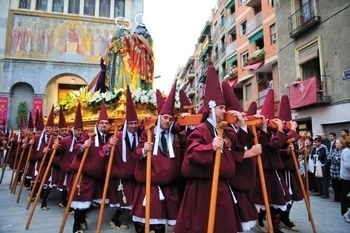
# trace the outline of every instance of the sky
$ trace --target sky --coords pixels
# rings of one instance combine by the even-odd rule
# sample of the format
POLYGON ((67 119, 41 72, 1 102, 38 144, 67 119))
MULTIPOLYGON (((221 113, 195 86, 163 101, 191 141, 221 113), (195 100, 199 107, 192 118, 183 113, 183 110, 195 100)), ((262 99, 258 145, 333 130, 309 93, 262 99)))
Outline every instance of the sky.
POLYGON ((214 7, 217 0, 178 0, 174 1, 166 0, 144 0, 144 10, 143 21, 147 28, 153 39, 153 47, 155 58, 155 71, 154 76, 162 76, 154 81, 154 88, 168 93, 170 89, 178 67, 181 67, 185 65, 189 57, 193 55, 198 38, 206 23, 211 18, 211 11, 214 7))

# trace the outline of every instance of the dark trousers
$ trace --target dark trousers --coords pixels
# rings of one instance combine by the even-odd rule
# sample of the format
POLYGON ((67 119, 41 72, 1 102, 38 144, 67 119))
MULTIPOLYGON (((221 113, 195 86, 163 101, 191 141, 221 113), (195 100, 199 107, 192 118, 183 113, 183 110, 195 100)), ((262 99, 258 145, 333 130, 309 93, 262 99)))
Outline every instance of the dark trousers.
POLYGON ((323 177, 316 177, 317 191, 318 189, 319 194, 327 196, 329 196, 329 180, 327 175, 326 174, 326 170, 324 166, 322 168, 323 177))
POLYGON ((341 214, 344 215, 347 211, 350 206, 350 198, 347 197, 347 195, 350 191, 350 180, 346 180, 342 179, 341 182, 342 182, 341 195, 341 214))
POLYGON ((334 193, 334 201, 339 202, 340 202, 341 198, 340 200, 341 193, 342 181, 339 179, 332 179, 332 186, 334 193))

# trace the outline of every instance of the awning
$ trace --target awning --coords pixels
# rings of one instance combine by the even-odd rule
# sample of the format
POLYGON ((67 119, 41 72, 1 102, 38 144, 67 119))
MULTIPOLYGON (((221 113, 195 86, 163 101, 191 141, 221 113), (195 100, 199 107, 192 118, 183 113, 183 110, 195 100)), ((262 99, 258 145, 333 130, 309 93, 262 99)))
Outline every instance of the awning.
POLYGON ((235 87, 236 86, 238 81, 238 77, 232 80, 228 80, 229 86, 231 87, 235 87))
POLYGON ((244 67, 243 68, 243 69, 248 70, 254 70, 252 71, 256 70, 261 67, 264 63, 264 61, 260 61, 253 64, 249 65, 248 65, 244 67))
POLYGON ((236 55, 234 56, 230 57, 232 58, 227 59, 227 64, 230 65, 237 61, 237 56, 236 55))
POLYGON ((263 37, 263 29, 261 29, 261 30, 257 32, 250 37, 249 38, 249 43, 251 44, 255 42, 257 40, 263 37))
POLYGON ((233 6, 234 6, 235 2, 235 0, 229 0, 229 2, 226 6, 226 7, 224 8, 229 9, 233 6))

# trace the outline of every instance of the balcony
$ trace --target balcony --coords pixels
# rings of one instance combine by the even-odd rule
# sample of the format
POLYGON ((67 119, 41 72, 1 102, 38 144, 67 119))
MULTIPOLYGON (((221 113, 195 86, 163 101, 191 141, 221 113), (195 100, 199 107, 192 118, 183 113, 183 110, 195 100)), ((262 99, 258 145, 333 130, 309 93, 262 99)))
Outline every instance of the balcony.
POLYGON ((187 93, 189 94, 187 94, 190 99, 193 99, 195 96, 196 92, 194 88, 190 88, 187 93))
POLYGON ((259 13, 254 16, 250 21, 249 19, 247 30, 247 34, 251 33, 252 32, 263 24, 262 16, 262 12, 260 11, 259 13))
POLYGON ((235 22, 236 16, 235 18, 235 13, 231 14, 233 15, 230 15, 226 22, 226 30, 228 31, 235 26, 235 22))
POLYGON ((195 77, 195 72, 193 68, 190 68, 187 72, 187 77, 189 81, 193 80, 195 77))
POLYGON ((203 43, 207 36, 208 35, 210 34, 211 28, 211 22, 209 21, 207 21, 202 31, 198 40, 198 43, 203 43))
POLYGON ((235 40, 226 47, 226 56, 229 56, 237 51, 237 41, 235 40))
POLYGON ((320 23, 320 16, 315 15, 317 14, 316 10, 315 1, 311 0, 305 4, 298 10, 288 18, 289 23, 289 27, 290 37, 294 38, 298 36, 313 26, 319 23, 320 23))
POLYGON ((245 0, 245 6, 252 7, 256 7, 261 5, 261 0, 245 0))
POLYGON ((307 107, 311 106, 327 104, 331 103, 331 97, 326 95, 324 91, 324 85, 322 81, 321 81, 319 77, 312 77, 296 83, 289 87, 289 94, 291 109, 298 109, 307 107))

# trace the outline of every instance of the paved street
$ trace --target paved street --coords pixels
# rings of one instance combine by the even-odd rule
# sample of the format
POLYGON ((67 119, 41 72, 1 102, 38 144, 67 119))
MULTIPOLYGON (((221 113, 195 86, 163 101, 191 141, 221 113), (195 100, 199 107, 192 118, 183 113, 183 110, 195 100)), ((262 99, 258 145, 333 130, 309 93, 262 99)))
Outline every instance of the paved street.
MULTIPOLYGON (((51 191, 48 202, 51 210, 46 211, 40 210, 40 203, 38 203, 28 230, 24 230, 32 205, 28 211, 25 209, 26 201, 29 191, 23 189, 20 201, 17 205, 16 201, 18 192, 18 188, 15 195, 10 193, 9 186, 9 182, 12 170, 7 169, 3 181, 0 185, 0 233, 21 233, 25 232, 32 233, 57 233, 59 229, 62 220, 63 210, 58 207, 60 193, 55 190, 51 191)), ((345 233, 350 232, 350 224, 346 223, 340 213, 340 204, 332 202, 328 199, 322 199, 319 197, 310 196, 313 215, 318 233, 345 233)), ((304 202, 294 204, 291 214, 291 218, 300 229, 300 233, 312 233, 311 223, 308 220, 307 213, 304 202)), ((87 219, 89 227, 85 232, 95 232, 98 215, 98 208, 88 212, 87 219)), ((103 225, 102 232, 117 232, 109 228, 108 222, 114 210, 106 206, 103 225)), ((69 215, 63 232, 68 233, 72 232, 73 216, 69 215)), ((126 231, 116 231, 119 233, 135 233, 130 223, 130 229, 126 231)), ((258 229, 252 229, 249 233, 259 233, 258 229)), ((292 231, 282 230, 286 233, 290 233, 292 231)))

